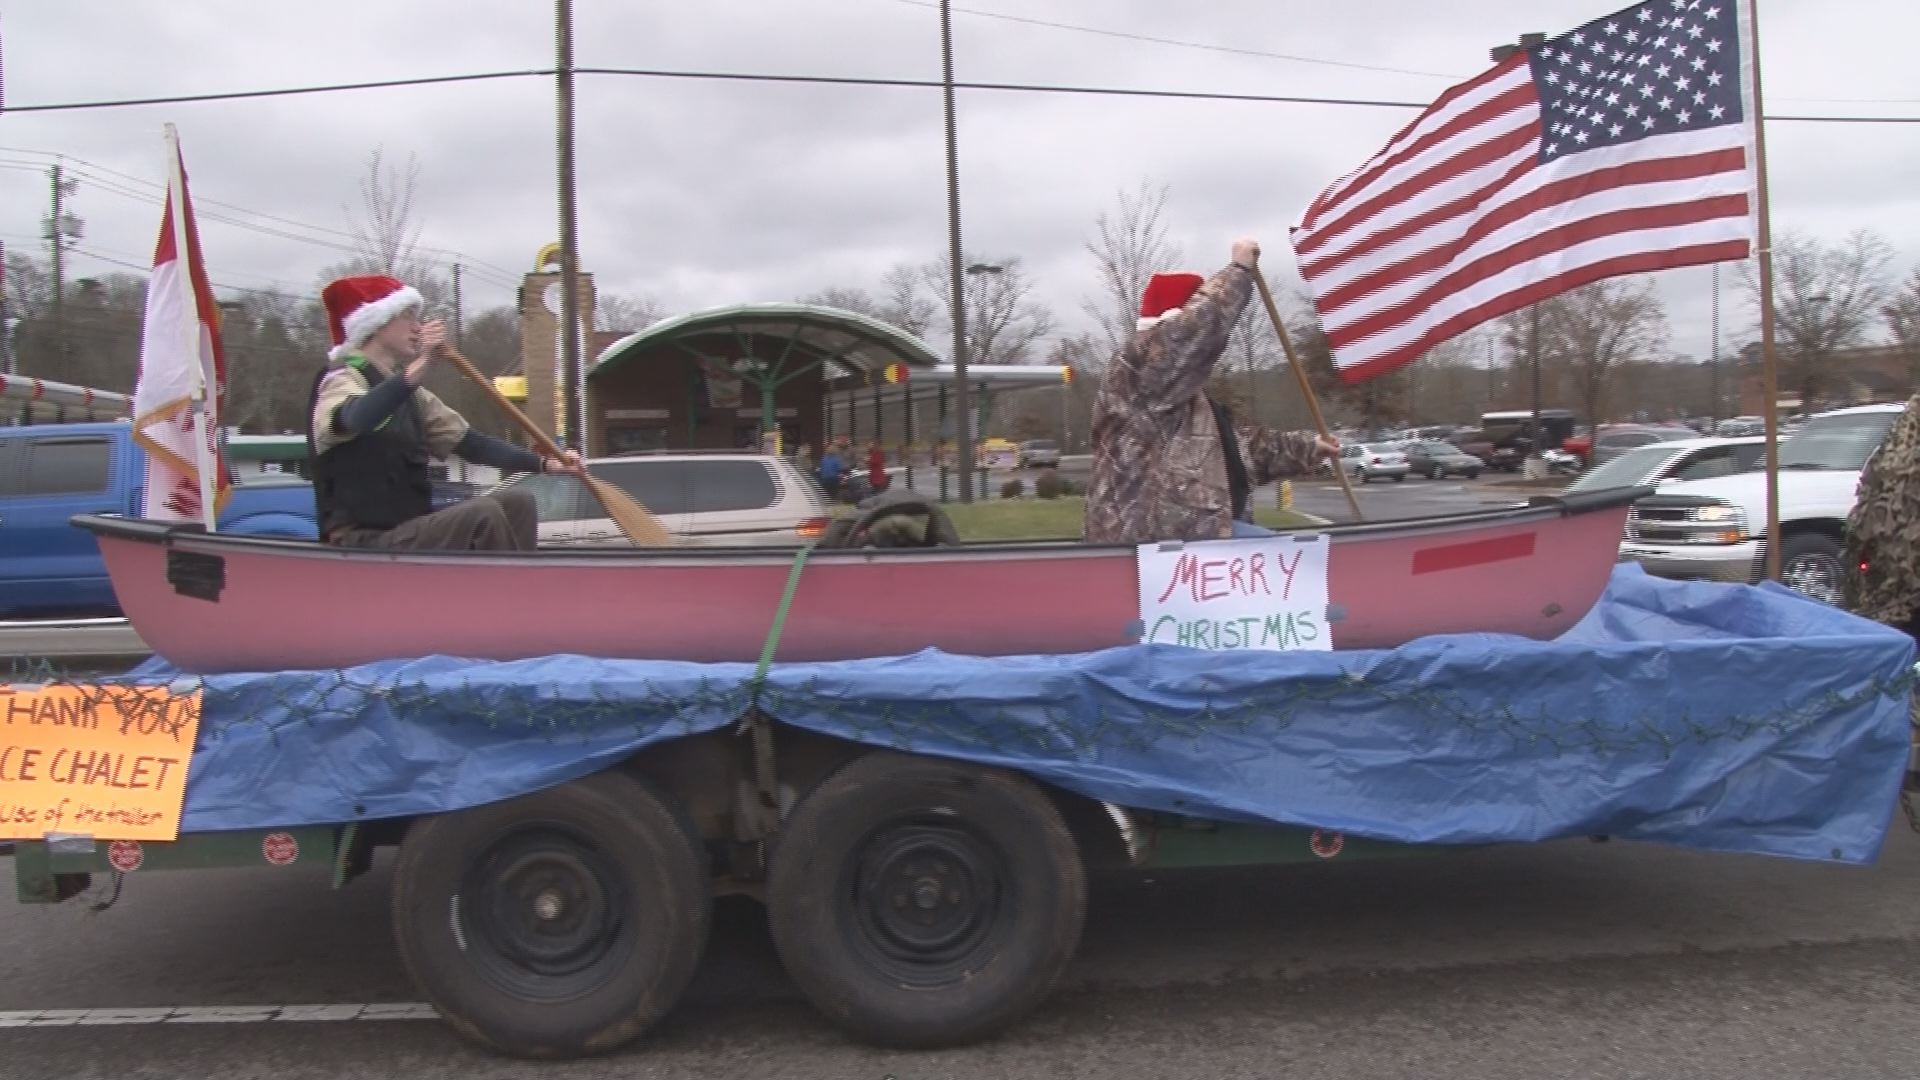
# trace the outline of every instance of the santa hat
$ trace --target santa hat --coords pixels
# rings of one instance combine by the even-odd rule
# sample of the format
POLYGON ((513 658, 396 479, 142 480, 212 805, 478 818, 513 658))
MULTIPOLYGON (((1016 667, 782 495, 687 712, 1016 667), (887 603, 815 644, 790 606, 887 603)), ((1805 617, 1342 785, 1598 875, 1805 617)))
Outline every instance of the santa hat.
POLYGON ((322 291, 322 300, 327 312, 333 345, 328 358, 337 360, 356 351, 379 330, 404 312, 424 306, 424 299, 417 290, 390 276, 368 275, 342 278, 331 283, 322 291))
POLYGON ((1150 279, 1144 292, 1137 329, 1145 330, 1182 308, 1205 281, 1200 275, 1188 273, 1155 273, 1150 279))

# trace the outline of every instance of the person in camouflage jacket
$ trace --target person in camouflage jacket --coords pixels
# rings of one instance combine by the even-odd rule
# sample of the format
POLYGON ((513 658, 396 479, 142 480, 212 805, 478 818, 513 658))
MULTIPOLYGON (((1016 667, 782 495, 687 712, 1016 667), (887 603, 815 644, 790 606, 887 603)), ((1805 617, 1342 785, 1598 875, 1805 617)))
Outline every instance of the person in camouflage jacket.
POLYGON ((1843 557, 1844 607, 1854 614, 1914 633, 1920 630, 1914 617, 1920 613, 1920 396, 1915 396, 1889 430, 1883 442, 1862 469, 1856 492, 1856 502, 1848 516, 1843 557))
MULTIPOLYGON (((1110 363, 1093 405, 1091 427, 1092 469, 1082 536, 1089 543, 1138 543, 1226 538, 1242 532, 1234 522, 1226 453, 1215 409, 1203 390, 1227 344, 1228 333, 1250 300, 1259 250, 1256 243, 1245 239, 1234 244, 1233 261, 1206 281, 1194 274, 1156 274, 1146 289, 1138 331, 1110 363)), ((1338 453, 1338 445, 1311 433, 1236 426, 1236 435, 1251 487, 1311 472, 1319 459, 1338 453)))

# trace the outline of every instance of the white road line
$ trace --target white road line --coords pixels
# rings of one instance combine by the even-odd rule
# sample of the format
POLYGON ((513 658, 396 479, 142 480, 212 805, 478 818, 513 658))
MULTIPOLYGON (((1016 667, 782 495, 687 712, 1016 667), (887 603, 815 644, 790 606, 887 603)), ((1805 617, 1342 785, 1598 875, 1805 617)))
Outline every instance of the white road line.
POLYGON ((181 1024, 411 1020, 438 1020, 438 1013, 427 1003, 390 1003, 244 1006, 198 1006, 0 1011, 0 1028, 99 1026, 124 1026, 169 1023, 181 1024))

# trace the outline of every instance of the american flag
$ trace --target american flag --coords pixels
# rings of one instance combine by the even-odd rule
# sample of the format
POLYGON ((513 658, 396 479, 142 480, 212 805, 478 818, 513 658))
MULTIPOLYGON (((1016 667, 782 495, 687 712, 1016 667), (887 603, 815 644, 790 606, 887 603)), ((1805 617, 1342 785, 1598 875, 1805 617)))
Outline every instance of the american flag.
POLYGON ((1613 276, 1748 257, 1757 228, 1753 109, 1748 81, 1751 41, 1744 0, 1648 0, 1513 55, 1474 79, 1449 89, 1367 163, 1323 191, 1292 231, 1294 248, 1342 379, 1350 384, 1390 372, 1473 327, 1581 285, 1613 276))

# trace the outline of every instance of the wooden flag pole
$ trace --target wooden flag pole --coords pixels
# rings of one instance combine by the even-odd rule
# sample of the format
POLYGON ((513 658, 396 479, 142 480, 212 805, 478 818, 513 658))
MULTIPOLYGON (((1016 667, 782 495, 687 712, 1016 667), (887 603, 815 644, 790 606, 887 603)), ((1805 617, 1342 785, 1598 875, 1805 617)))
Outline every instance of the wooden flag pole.
MULTIPOLYGON (((583 474, 581 479, 628 539, 637 545, 658 546, 674 546, 675 538, 645 507, 614 485, 589 474, 583 474)), ((554 441, 509 400, 452 345, 443 345, 443 357, 465 376, 487 393, 497 406, 511 417, 546 456, 559 459, 563 454, 554 441)))
MULTIPOLYGON (((1335 441, 1326 423, 1303 367, 1299 360, 1263 272, 1256 266, 1252 273, 1263 302, 1288 361, 1297 378, 1318 430, 1330 443, 1335 441)), ((1334 469, 1356 520, 1365 520, 1343 463, 1337 456, 1334 461, 1334 469)))
MULTIPOLYGON (((1780 581, 1780 544, 1778 496, 1779 461, 1777 404, 1778 398, 1769 194, 1768 189, 1757 20, 1756 0, 1743 0, 1747 15, 1753 115, 1758 221, 1758 274, 1761 303, 1764 415, 1766 439, 1766 502, 1765 579, 1780 581)), ((1811 403, 1802 402, 1803 410, 1811 403)))

